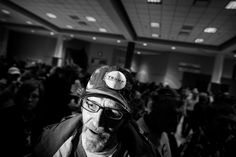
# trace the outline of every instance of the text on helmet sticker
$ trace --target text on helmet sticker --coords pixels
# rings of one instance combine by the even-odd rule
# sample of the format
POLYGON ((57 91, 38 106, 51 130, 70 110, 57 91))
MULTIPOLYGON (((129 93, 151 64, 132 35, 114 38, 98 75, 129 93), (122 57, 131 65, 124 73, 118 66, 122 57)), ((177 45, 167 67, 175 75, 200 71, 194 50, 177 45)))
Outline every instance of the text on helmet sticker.
POLYGON ((124 74, 119 71, 113 71, 106 73, 104 77, 104 80, 107 86, 112 89, 119 90, 125 87, 126 83, 126 78, 124 74))

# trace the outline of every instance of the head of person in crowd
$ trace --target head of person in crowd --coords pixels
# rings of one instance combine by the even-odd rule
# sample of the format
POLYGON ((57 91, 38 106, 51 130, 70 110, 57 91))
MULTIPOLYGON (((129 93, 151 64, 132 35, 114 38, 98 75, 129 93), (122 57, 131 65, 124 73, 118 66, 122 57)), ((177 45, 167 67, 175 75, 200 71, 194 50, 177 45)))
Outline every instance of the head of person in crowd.
POLYGON ((7 78, 9 83, 14 82, 19 82, 20 81, 21 73, 19 68, 15 66, 13 66, 9 68, 8 71, 8 77, 7 78))
POLYGON ((30 112, 34 112, 34 111, 39 103, 40 99, 42 100, 43 94, 44 89, 42 84, 40 81, 31 79, 24 82, 20 87, 17 93, 16 94, 16 98, 15 98, 16 103, 17 103, 24 113, 30 112))
POLYGON ((148 125, 152 130, 160 133, 165 131, 166 132, 175 132, 176 126, 177 128, 178 118, 178 110, 181 105, 179 104, 181 103, 179 93, 178 95, 177 91, 169 87, 161 87, 161 88, 157 90, 156 95, 155 93, 152 97, 152 101, 150 112, 149 114, 145 115, 144 119, 148 125))
POLYGON ((132 101, 135 93, 133 87, 134 82, 132 77, 129 72, 124 69, 117 66, 103 66, 96 70, 91 76, 84 93, 81 98, 82 114, 83 123, 82 138, 82 144, 86 152, 95 153, 110 151, 110 149, 115 147, 119 142, 118 136, 120 130, 129 120, 131 116, 133 109, 133 103, 132 101))
POLYGON ((78 106, 78 102, 79 98, 78 95, 81 95, 83 93, 84 89, 84 87, 82 87, 81 83, 82 82, 78 79, 77 78, 71 86, 70 91, 70 102, 68 103, 68 107, 69 107, 72 113, 81 113, 81 106, 78 106))

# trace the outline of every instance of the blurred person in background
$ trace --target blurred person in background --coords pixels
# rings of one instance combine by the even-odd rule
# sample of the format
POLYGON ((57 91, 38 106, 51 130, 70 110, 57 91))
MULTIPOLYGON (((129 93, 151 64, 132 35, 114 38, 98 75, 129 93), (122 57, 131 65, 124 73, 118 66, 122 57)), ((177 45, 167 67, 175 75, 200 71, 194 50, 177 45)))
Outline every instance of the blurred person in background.
POLYGON ((179 105, 179 96, 177 92, 169 87, 160 87, 155 94, 151 96, 151 104, 149 105, 151 109, 150 110, 148 114, 144 115, 144 117, 139 119, 137 122, 140 127, 143 131, 144 133, 157 148, 161 155, 161 156, 166 157, 174 157, 178 156, 178 152, 177 143, 174 135, 176 131, 176 129, 178 122, 178 111, 177 109, 179 105))
POLYGON ((41 133, 43 128, 42 121, 41 123, 40 118, 44 115, 41 115, 40 110, 40 106, 43 102, 44 93, 44 89, 43 85, 40 80, 36 80, 30 79, 32 80, 27 80, 23 83, 19 89, 16 94, 15 101, 15 103, 18 107, 20 112, 20 118, 22 121, 24 144, 23 155, 28 157, 31 155, 33 146, 36 141, 41 133))
MULTIPOLYGON (((236 144, 236 99, 230 95, 225 95, 223 92, 218 95, 214 95, 214 102, 209 101, 209 97, 206 101, 205 98, 200 99, 204 99, 199 102, 204 104, 197 104, 195 112, 195 119, 198 119, 197 123, 194 124, 194 128, 193 133, 188 135, 185 142, 181 146, 181 152, 180 156, 183 157, 232 157, 236 156, 235 146, 236 144)), ((197 121, 192 121, 195 122, 197 121)))
POLYGON ((15 96, 17 92, 21 85, 20 79, 21 75, 20 69, 15 66, 13 66, 8 69, 5 85, 4 83, 4 89, 0 91, 0 122, 2 126, 0 130, 0 140, 1 154, 4 154, 9 157, 19 156, 19 157, 23 156, 23 140, 24 142, 23 135, 24 135, 23 130, 23 126, 22 124, 20 111, 18 106, 14 103, 15 96))

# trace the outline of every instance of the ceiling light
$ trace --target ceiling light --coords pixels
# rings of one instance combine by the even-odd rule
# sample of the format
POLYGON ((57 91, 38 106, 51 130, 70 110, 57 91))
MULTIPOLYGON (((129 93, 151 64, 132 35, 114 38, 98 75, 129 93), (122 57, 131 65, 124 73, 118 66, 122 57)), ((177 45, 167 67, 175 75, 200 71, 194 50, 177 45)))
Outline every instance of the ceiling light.
POLYGON ((207 27, 209 28, 205 28, 204 31, 206 33, 215 33, 217 30, 217 28, 211 27, 207 27))
POLYGON ((72 38, 75 36, 72 34, 69 36, 72 38))
POLYGON ((177 48, 174 46, 172 46, 171 49, 174 50, 177 48))
POLYGON ((99 28, 99 31, 102 32, 106 32, 108 31, 104 28, 99 28))
POLYGON ((86 17, 87 21, 94 22, 97 20, 93 17, 89 16, 85 16, 85 19, 86 17))
POLYGON ((234 54, 235 59, 236 58, 236 54, 234 54))
POLYGON ((67 28, 71 29, 74 28, 70 25, 66 25, 67 28))
POLYGON ((236 9, 236 1, 230 1, 225 7, 225 9, 236 9))
POLYGON ((91 38, 94 40, 96 40, 96 37, 91 38))
POLYGON ((117 43, 120 43, 122 41, 118 40, 117 39, 117 43))
POLYGON ((142 53, 139 51, 137 51, 138 56, 140 54, 142 53))
POLYGON ((7 10, 3 9, 1 11, 5 14, 9 14, 11 13, 7 10))
POLYGON ((195 43, 201 43, 205 40, 201 38, 197 38, 196 40, 195 38, 195 43))
POLYGON ((31 25, 33 23, 30 21, 26 21, 26 23, 31 25))
POLYGON ((151 27, 158 28, 160 27, 160 23, 156 22, 152 22, 150 23, 151 27))
POLYGON ((52 35, 56 34, 54 32, 50 32, 50 35, 54 36, 52 35))
POLYGON ((153 37, 154 37, 158 38, 159 36, 159 34, 157 34, 153 33, 152 36, 153 37))
POLYGON ((53 18, 53 19, 57 18, 56 15, 55 15, 51 13, 46 13, 46 14, 49 18, 53 18))
POLYGON ((147 3, 160 4, 162 3, 162 0, 147 0, 147 3))
POLYGON ((147 43, 143 43, 143 46, 147 46, 147 43))
POLYGON ((33 33, 36 31, 32 30, 30 31, 33 33))

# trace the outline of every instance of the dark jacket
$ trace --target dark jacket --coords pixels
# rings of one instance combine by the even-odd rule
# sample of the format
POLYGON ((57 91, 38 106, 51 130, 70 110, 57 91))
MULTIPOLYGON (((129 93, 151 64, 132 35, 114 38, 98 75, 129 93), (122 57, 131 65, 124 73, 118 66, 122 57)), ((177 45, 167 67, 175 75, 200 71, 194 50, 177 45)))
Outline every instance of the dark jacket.
MULTIPOLYGON (((33 156, 38 157, 52 157, 60 149, 68 149, 68 146, 64 147, 65 144, 72 143, 70 148, 69 152, 67 156, 74 157, 76 156, 74 152, 79 150, 79 157, 86 157, 85 153, 82 147, 79 142, 79 137, 81 133, 82 129, 82 120, 81 115, 74 115, 70 117, 65 119, 59 123, 50 126, 46 128, 34 150, 33 156), (71 139, 70 143, 67 141, 71 139)), ((141 134, 139 129, 135 122, 130 122, 120 133, 119 140, 121 141, 121 145, 122 149, 118 149, 123 152, 116 152, 120 155, 115 155, 113 156, 126 157, 159 157, 160 155, 150 142, 141 134)), ((64 157, 62 154, 58 156, 64 157)))

